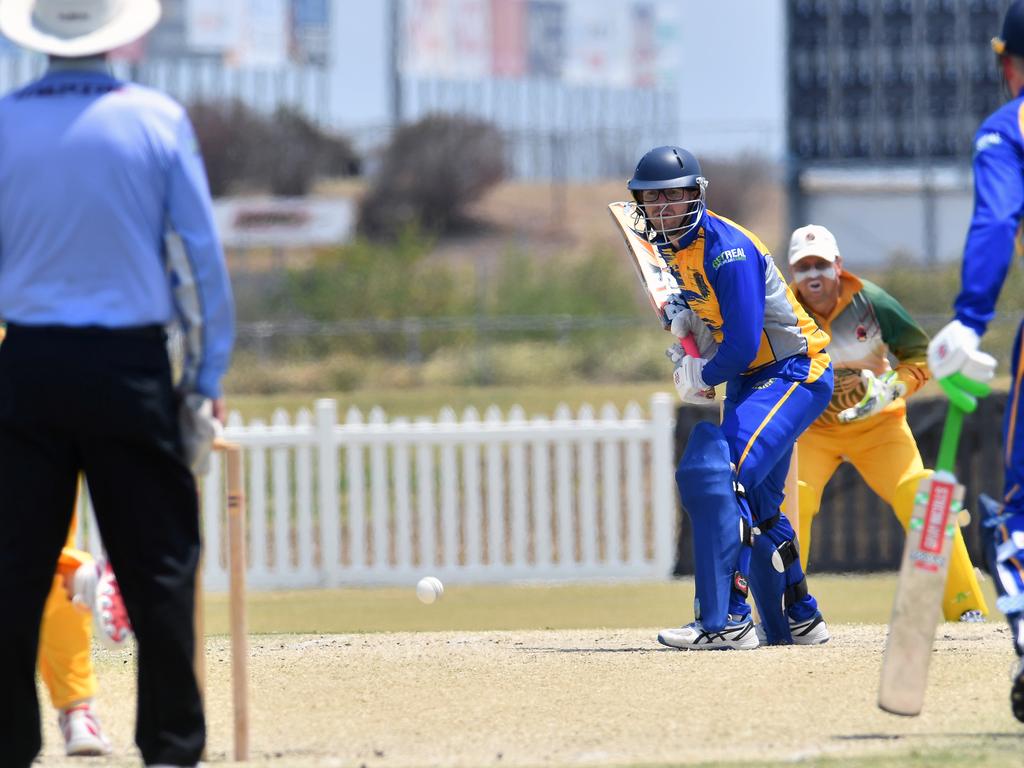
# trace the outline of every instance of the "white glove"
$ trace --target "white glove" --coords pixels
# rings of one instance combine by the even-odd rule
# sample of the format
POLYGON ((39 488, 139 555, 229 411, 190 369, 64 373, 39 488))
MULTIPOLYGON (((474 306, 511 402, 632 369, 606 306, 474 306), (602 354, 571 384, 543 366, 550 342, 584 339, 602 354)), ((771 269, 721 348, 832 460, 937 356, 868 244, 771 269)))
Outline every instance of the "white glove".
POLYGON ((223 428, 219 421, 213 417, 213 405, 211 400, 197 393, 190 393, 183 398, 179 410, 179 421, 185 461, 195 475, 204 475, 209 472, 210 464, 209 460, 214 439, 223 432, 223 428))
POLYGON ((684 355, 673 372, 674 383, 681 400, 688 403, 699 404, 708 404, 714 401, 715 391, 704 382, 701 373, 708 360, 692 357, 684 355))
POLYGON ((978 349, 980 340, 978 334, 971 328, 958 321, 954 320, 941 329, 929 343, 927 356, 929 368, 936 379, 943 379, 958 372, 971 379, 982 382, 991 380, 995 373, 996 359, 978 349))
POLYGON ((861 378, 865 391, 864 396, 857 404, 840 412, 837 417, 841 423, 849 423, 854 421, 866 419, 876 414, 899 397, 903 397, 906 393, 906 384, 897 378, 895 371, 889 371, 877 378, 870 369, 862 369, 861 378))
POLYGON ((691 334, 695 341, 702 357, 709 361, 717 353, 718 345, 711 332, 697 314, 685 307, 678 311, 672 319, 671 326, 671 333, 679 339, 691 334))

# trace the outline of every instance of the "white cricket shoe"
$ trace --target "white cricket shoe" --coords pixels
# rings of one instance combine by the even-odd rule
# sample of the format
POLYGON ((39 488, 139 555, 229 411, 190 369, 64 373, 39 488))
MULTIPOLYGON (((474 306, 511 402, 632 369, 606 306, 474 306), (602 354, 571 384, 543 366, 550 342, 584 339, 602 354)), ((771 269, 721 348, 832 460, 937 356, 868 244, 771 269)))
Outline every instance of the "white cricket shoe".
POLYGON ((73 604, 92 613, 97 637, 104 646, 113 650, 121 649, 133 635, 132 629, 116 578, 109 562, 102 561, 83 564, 76 570, 73 580, 73 604))
POLYGON ((959 618, 959 622, 966 623, 981 623, 985 622, 985 615, 980 610, 974 609, 963 611, 959 618))
POLYGON ((65 742, 66 754, 70 756, 97 756, 106 755, 111 752, 111 745, 104 736, 98 719, 93 711, 91 700, 85 700, 60 710, 58 714, 58 723, 65 742))
POLYGON ((665 629, 659 632, 657 639, 663 645, 683 650, 726 650, 730 649, 747 650, 758 648, 759 643, 752 620, 748 617, 742 621, 734 621, 731 616, 725 627, 718 631, 706 631, 698 620, 682 627, 665 629))
POLYGON ((790 630, 795 645, 817 645, 827 643, 830 639, 830 634, 821 613, 817 612, 814 616, 809 619, 802 621, 789 620, 790 630))
MULTIPOLYGON (((830 634, 821 613, 817 612, 813 617, 799 622, 789 617, 789 625, 794 645, 817 645, 827 643, 830 639, 830 634)), ((756 633, 760 644, 767 644, 767 638, 762 624, 756 625, 756 633)))

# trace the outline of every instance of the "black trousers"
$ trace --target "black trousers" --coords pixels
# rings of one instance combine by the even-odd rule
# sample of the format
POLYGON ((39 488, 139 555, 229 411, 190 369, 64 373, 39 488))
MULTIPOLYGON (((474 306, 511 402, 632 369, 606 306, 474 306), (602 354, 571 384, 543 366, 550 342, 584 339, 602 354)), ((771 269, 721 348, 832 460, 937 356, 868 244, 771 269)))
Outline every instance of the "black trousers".
POLYGON ((80 471, 86 478, 106 551, 117 576, 137 640, 138 690, 136 740, 145 762, 190 765, 199 761, 205 742, 204 715, 194 672, 194 589, 200 544, 195 480, 182 459, 174 393, 162 330, 157 327, 118 329, 14 326, 0 347, 0 583, 5 593, 0 625, 0 741, 4 765, 28 766, 41 748, 40 716, 35 683, 39 630, 44 605, 69 525, 80 471))

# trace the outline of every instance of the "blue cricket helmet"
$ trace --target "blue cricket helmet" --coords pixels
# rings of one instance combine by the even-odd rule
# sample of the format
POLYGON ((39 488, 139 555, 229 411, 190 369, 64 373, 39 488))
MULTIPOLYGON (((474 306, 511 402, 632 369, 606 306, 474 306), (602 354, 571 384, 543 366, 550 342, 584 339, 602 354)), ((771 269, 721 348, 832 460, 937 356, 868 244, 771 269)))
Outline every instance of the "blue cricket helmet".
POLYGON ((627 185, 652 237, 661 237, 670 241, 684 237, 700 224, 705 212, 707 179, 703 175, 697 158, 687 150, 676 146, 662 146, 649 150, 639 161, 627 185), (698 189, 697 198, 686 201, 669 200, 666 192, 663 203, 657 192, 649 202, 644 202, 643 192, 654 190, 691 189, 698 189))
POLYGON ((696 187, 701 185, 699 179, 703 178, 699 162, 693 154, 683 148, 675 146, 661 146, 650 150, 639 161, 632 177, 628 183, 628 189, 634 192, 647 189, 662 189, 682 187, 696 187))
POLYGON ((1001 35, 992 39, 991 43, 993 51, 1000 55, 1011 55, 1024 57, 1024 0, 1015 0, 1005 13, 1001 35))

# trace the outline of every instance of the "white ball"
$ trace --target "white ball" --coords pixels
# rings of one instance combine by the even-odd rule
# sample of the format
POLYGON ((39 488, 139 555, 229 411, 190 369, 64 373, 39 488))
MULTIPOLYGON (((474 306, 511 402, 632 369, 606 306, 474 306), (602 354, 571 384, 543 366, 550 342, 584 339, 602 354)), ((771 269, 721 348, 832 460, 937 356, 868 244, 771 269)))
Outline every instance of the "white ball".
POLYGON ((435 577, 429 576, 420 579, 416 587, 416 593, 419 600, 426 604, 432 604, 443 595, 444 589, 442 582, 435 577))

